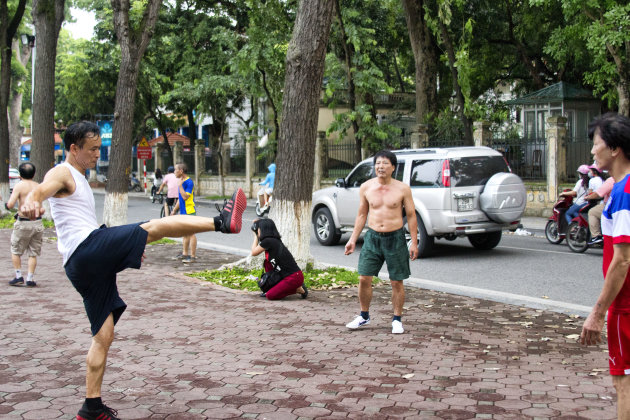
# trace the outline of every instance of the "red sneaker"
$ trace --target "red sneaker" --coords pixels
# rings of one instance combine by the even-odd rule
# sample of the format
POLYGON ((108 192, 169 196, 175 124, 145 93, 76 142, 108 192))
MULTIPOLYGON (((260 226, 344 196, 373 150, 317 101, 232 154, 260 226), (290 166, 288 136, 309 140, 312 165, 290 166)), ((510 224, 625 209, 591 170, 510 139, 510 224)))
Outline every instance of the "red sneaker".
POLYGON ((222 221, 220 229, 222 233, 239 233, 242 226, 242 216, 246 208, 247 202, 246 197, 242 189, 240 188, 232 195, 231 199, 226 201, 223 208, 220 212, 220 216, 222 221))

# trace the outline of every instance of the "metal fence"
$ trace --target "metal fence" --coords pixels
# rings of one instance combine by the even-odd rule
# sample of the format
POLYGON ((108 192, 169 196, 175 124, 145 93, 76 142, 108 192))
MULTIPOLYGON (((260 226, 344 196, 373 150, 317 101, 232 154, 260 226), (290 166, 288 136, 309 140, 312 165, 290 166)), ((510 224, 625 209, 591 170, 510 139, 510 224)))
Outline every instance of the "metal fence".
POLYGON ((522 179, 534 181, 546 179, 547 143, 546 139, 542 138, 533 138, 527 139, 518 137, 506 136, 503 132, 492 132, 493 136, 489 146, 502 153, 514 173, 518 174, 522 179))

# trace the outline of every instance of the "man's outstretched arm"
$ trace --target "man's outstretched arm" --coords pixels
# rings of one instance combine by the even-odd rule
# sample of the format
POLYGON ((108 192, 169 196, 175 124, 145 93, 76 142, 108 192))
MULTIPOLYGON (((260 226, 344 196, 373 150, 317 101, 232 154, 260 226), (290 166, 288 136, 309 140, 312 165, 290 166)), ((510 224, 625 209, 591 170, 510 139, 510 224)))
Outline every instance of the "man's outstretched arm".
POLYGON ((50 170, 46 175, 43 182, 30 193, 27 196, 24 203, 20 206, 20 211, 23 216, 33 220, 41 216, 45 211, 41 203, 49 198, 54 196, 61 191, 68 191, 69 194, 73 193, 75 189, 74 180, 68 169, 62 166, 58 166, 50 170))

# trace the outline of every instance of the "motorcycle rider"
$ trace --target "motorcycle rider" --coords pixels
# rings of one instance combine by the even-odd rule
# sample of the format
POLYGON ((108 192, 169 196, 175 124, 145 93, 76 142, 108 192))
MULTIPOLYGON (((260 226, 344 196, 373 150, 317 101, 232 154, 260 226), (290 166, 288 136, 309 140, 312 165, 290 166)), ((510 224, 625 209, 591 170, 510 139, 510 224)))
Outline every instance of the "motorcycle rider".
POLYGON ((275 180, 276 167, 275 163, 271 163, 268 167, 269 172, 263 182, 259 183, 259 185, 264 186, 258 191, 258 195, 260 204, 260 210, 264 211, 268 209, 270 197, 273 192, 275 180))
POLYGON ((569 196, 574 197, 573 203, 565 213, 564 216, 568 226, 573 218, 576 217, 581 208, 588 204, 585 198, 588 192, 589 182, 589 175, 590 169, 588 165, 584 164, 578 167, 577 171, 581 178, 577 181, 573 190, 560 193, 560 196, 569 196))

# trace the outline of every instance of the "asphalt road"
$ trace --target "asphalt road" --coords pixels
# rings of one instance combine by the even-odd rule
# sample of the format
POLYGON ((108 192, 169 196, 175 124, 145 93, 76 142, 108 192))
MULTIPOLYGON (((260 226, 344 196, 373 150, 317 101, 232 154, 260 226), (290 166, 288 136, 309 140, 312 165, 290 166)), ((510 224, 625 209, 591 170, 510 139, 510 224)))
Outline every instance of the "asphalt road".
MULTIPOLYGON (((433 257, 411 262, 412 277, 417 280, 412 285, 461 294, 585 315, 594 303, 600 291, 603 280, 601 268, 602 249, 589 249, 583 254, 572 253, 565 244, 553 245, 546 240, 542 231, 529 231, 533 236, 523 236, 505 233, 498 247, 490 251, 480 251, 473 248, 465 238, 453 241, 437 240, 433 257)), ((248 256, 252 233, 246 228, 240 234, 228 235, 212 232, 197 235, 200 246, 248 256)), ((349 256, 345 256, 343 251, 348 234, 343 236, 339 245, 330 247, 320 246, 311 231, 311 253, 316 260, 325 263, 355 268, 358 262, 359 249, 349 256)), ((135 222, 159 217, 159 204, 152 204, 149 198, 129 197, 128 222, 135 222)), ((217 214, 216 209, 207 204, 197 204, 198 215, 212 217, 217 214)), ((101 221, 103 208, 103 195, 95 193, 97 216, 101 221)), ((244 226, 248 226, 257 216, 249 207, 244 216, 244 226)))

